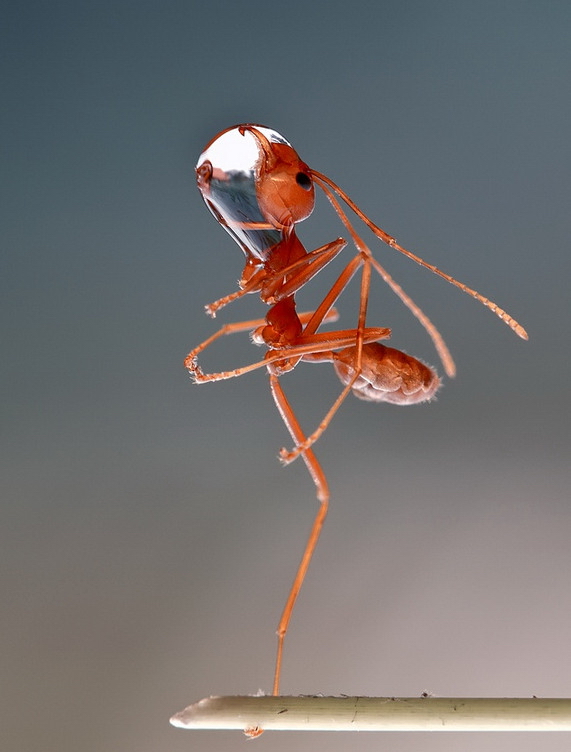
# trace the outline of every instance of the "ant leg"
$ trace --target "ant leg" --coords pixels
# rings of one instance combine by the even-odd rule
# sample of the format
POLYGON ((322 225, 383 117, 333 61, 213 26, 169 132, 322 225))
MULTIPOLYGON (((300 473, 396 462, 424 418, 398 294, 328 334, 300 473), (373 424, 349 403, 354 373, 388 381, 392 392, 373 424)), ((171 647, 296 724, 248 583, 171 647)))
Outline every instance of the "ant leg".
MULTIPOLYGON (((368 330, 364 327, 369 294, 371 273, 369 259, 365 258, 361 282, 361 289, 359 315, 359 320, 355 338, 356 352, 354 373, 318 426, 303 442, 290 451, 282 448, 279 454, 280 460, 285 464, 289 464, 316 442, 326 430, 334 416, 347 397, 361 373, 362 345, 370 340, 365 336, 368 330)), ((330 358, 320 358, 324 360, 330 358)))
POLYGON ((324 298, 305 327, 303 333, 304 336, 314 334, 325 319, 329 310, 333 304, 339 297, 352 278, 363 261, 360 255, 356 255, 345 267, 324 298))
POLYGON ((205 310, 208 316, 212 318, 216 318, 217 311, 245 295, 256 291, 261 286, 256 278, 255 280, 242 288, 219 299, 209 304, 205 305, 205 310))
MULTIPOLYGON (((264 324, 265 320, 261 319, 225 325, 210 337, 191 351, 184 360, 185 366, 199 382, 231 378, 267 364, 267 359, 258 362, 251 367, 247 367, 217 374, 203 374, 197 365, 196 360, 197 356, 219 338, 226 335, 243 331, 252 330, 264 324)), ((300 314, 300 320, 305 326, 303 336, 313 335, 322 323, 336 320, 337 312, 332 308, 333 304, 339 296, 359 267, 363 262, 361 256, 357 255, 350 261, 316 310, 310 314, 300 314)), ((223 298, 206 307, 211 316, 215 316, 217 308, 251 291, 256 291, 258 284, 252 285, 248 284, 244 289, 223 298)), ((325 256, 325 264, 344 247, 345 241, 339 239, 308 255, 319 253, 325 256)), ((305 263, 307 256, 292 266, 305 263)), ((312 277, 322 266, 312 271, 312 277)), ((301 283, 306 284, 307 278, 301 283)), ((283 272, 279 273, 283 279, 283 272)), ((327 349, 335 345, 330 344, 327 349)), ((342 347, 345 343, 336 346, 342 347)))
POLYGON ((263 299, 270 304, 290 295, 296 292, 328 264, 347 244, 343 238, 338 239, 318 248, 274 275, 268 275, 266 268, 261 268, 236 291, 205 306, 208 315, 215 319, 217 311, 247 294, 261 290, 263 299), (283 279, 295 272, 284 284, 283 279))
POLYGON ((221 337, 231 334, 255 329, 265 323, 265 319, 257 319, 253 320, 227 324, 223 325, 220 329, 192 350, 189 353, 184 360, 184 365, 189 371, 194 372, 198 367, 196 363, 197 356, 211 345, 215 341, 221 337))
MULTIPOLYGON (((350 391, 356 376, 345 386, 323 419, 318 426, 302 443, 298 443, 293 449, 287 450, 285 447, 279 450, 279 458, 283 465, 291 464, 300 454, 304 454, 321 436, 325 431, 336 413, 344 402, 350 391)), ((319 361, 324 362, 333 362, 333 350, 322 358, 317 357, 312 358, 313 362, 319 361)), ((355 368, 355 374, 359 373, 355 368)))
MULTIPOLYGON (((242 322, 232 323, 224 325, 216 332, 195 348, 187 355, 184 361, 184 366, 193 374, 198 373, 203 377, 197 379, 198 381, 219 380, 215 378, 206 378, 206 376, 216 376, 219 374, 214 374, 208 375, 202 374, 196 362, 197 356, 211 345, 215 341, 221 337, 231 334, 246 331, 253 331, 266 324, 266 319, 256 319, 242 322)), ((334 308, 330 308, 323 320, 323 323, 329 323, 337 321, 339 317, 338 311, 334 308)), ((299 313, 299 319, 302 324, 307 323, 314 315, 313 311, 299 313)), ((260 367, 267 364, 267 358, 258 362, 254 367, 260 367)), ((220 378, 229 378, 229 376, 223 376, 220 378)), ((231 374, 232 375, 241 375, 241 373, 231 374)))
MULTIPOLYGON (((306 576, 308 568, 317 544, 323 524, 327 514, 329 501, 329 489, 324 473, 312 450, 308 450, 303 453, 303 458, 315 485, 317 490, 317 498, 320 504, 311 529, 302 557, 282 613, 277 630, 278 642, 273 688, 273 695, 279 695, 279 686, 284 642, 296 600, 306 576)), ((270 385, 273 397, 279 412, 294 441, 298 444, 304 443, 305 437, 297 419, 282 389, 278 379, 274 374, 270 373, 270 385)))
MULTIPOLYGON (((225 326, 192 351, 185 359, 185 366, 190 372, 196 383, 203 383, 224 380, 240 376, 265 366, 269 366, 279 361, 288 361, 288 365, 277 370, 282 372, 292 370, 303 355, 329 351, 333 348, 344 348, 354 345, 359 330, 353 329, 319 333, 306 338, 301 337, 298 344, 269 350, 263 359, 249 365, 227 371, 204 374, 196 362, 196 355, 220 336, 249 328, 254 322, 244 322, 237 324, 230 324, 225 326)), ((390 328, 366 328, 364 332, 364 342, 372 342, 390 337, 390 328)))
MULTIPOLYGON (((329 323, 336 322, 339 318, 339 314, 338 310, 331 307, 321 323, 329 323)), ((303 324, 307 323, 314 315, 316 311, 308 311, 304 312, 300 312, 298 315, 299 321, 303 324)))
POLYGON ((279 453, 279 459, 285 465, 289 464, 295 460, 299 455, 307 451, 323 434, 328 427, 332 419, 347 397, 360 373, 360 369, 355 368, 353 375, 318 426, 301 444, 297 444, 292 450, 282 448, 279 453))
POLYGON ((267 282, 263 284, 263 296, 265 301, 271 304, 294 294, 317 274, 346 247, 347 243, 343 238, 339 238, 311 252, 284 269, 275 274, 274 278, 269 277, 267 282))

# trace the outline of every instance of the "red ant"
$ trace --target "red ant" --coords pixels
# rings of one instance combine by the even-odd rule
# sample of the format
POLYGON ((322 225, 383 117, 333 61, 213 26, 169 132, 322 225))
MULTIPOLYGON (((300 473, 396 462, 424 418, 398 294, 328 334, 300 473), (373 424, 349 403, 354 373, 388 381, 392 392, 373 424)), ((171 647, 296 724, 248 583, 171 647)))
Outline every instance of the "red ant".
POLYGON ((360 399, 404 405, 430 401, 441 384, 435 370, 403 352, 378 343, 391 335, 389 328, 366 326, 371 271, 373 267, 422 324, 433 341, 447 375, 455 376, 455 364, 437 328, 377 261, 352 226, 339 201, 338 197, 385 243, 456 286, 488 307, 518 335, 527 340, 527 333, 511 316, 485 297, 398 245, 395 239, 374 224, 334 182, 305 164, 286 140, 278 132, 260 125, 244 124, 222 131, 209 143, 199 159, 196 170, 198 187, 211 213, 241 247, 247 259, 238 290, 205 307, 212 318, 225 305, 249 293, 257 292, 270 307, 265 319, 226 324, 187 355, 184 365, 198 384, 236 377, 264 366, 268 369, 272 396, 296 447, 279 452, 284 464, 301 455, 315 484, 320 505, 277 629, 278 643, 272 694, 278 694, 284 640, 295 604, 328 511, 329 491, 325 475, 311 448, 324 431, 351 390, 360 399), (308 253, 295 233, 295 224, 307 218, 314 208, 316 184, 323 190, 350 235, 357 250, 314 312, 297 313, 294 295, 340 253, 348 242, 340 237, 308 253), (282 389, 279 376, 294 369, 301 362, 331 362, 344 387, 316 430, 306 436, 282 389), (221 336, 251 330, 254 343, 268 346, 264 359, 234 370, 204 374, 197 363, 197 356, 221 336), (338 320, 335 302, 359 268, 361 272, 359 315, 356 328, 319 332, 320 325, 338 320))

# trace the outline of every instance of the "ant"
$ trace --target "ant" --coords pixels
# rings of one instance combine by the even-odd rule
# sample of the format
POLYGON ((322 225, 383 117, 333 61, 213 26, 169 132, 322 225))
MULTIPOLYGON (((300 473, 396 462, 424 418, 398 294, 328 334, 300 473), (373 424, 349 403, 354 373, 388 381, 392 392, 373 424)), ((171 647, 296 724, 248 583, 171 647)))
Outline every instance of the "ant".
POLYGON ((259 293, 263 302, 270 306, 265 319, 226 324, 190 352, 184 362, 195 382, 203 383, 236 377, 265 366, 269 375, 270 387, 276 406, 295 444, 291 450, 281 449, 280 458, 286 465, 301 455, 315 485, 319 507, 277 629, 278 642, 272 694, 278 695, 284 640, 299 591, 304 580, 328 510, 329 492, 326 478, 311 446, 322 435, 350 391, 362 400, 407 405, 432 400, 441 383, 435 370, 409 355, 380 343, 390 337, 390 328, 366 326, 371 273, 374 268, 423 326, 433 342, 448 377, 455 376, 455 363, 437 328, 373 256, 348 219, 339 199, 383 242, 469 294, 492 311, 523 339, 529 338, 523 327, 493 302, 400 246, 395 239, 374 224, 332 180, 307 166, 281 134, 263 125, 243 124, 224 130, 211 140, 199 158, 196 170, 198 188, 211 213, 243 250, 247 261, 237 290, 205 307, 211 318, 223 307, 249 293, 259 293), (295 233, 295 225, 311 215, 315 201, 315 185, 325 193, 350 236, 357 250, 314 312, 297 313, 294 295, 343 250, 348 242, 340 237, 308 253, 295 233), (292 370, 301 362, 331 362, 344 388, 315 430, 306 436, 280 384, 279 376, 292 370), (228 371, 204 374, 196 358, 217 339, 230 334, 252 330, 252 340, 269 348, 263 360, 228 371), (319 332, 321 325, 338 320, 334 304, 359 268, 361 272, 359 312, 356 328, 319 332))

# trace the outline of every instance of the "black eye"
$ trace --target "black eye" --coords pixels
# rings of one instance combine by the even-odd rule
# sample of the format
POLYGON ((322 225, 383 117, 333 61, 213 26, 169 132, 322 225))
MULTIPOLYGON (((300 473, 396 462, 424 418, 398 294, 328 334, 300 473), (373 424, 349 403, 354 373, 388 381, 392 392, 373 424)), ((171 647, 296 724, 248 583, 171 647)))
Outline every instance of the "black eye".
POLYGON ((298 172, 296 176, 296 180, 297 184, 305 190, 308 191, 312 188, 312 183, 311 179, 307 174, 302 172, 298 172))

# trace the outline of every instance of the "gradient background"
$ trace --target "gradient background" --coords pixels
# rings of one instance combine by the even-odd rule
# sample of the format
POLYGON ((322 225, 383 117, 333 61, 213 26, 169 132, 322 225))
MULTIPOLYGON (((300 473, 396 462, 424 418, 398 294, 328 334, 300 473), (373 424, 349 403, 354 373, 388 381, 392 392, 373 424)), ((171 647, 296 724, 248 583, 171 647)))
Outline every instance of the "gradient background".
MULTIPOLYGON (((218 385, 192 386, 182 366, 183 356, 217 326, 203 314, 203 305, 234 289, 244 263, 239 249, 212 220, 194 186, 193 164, 203 147, 219 130, 244 120, 267 124, 285 135, 309 164, 337 181, 377 222, 406 246, 496 301, 529 328, 527 345, 473 300, 372 240, 374 251, 440 328, 457 360, 458 378, 447 382, 435 404, 406 409, 349 400, 316 450, 332 487, 331 514, 288 635, 282 686, 283 693, 473 696, 571 696, 569 345, 569 213, 571 142, 571 5, 567 2, 216 2, 10 2, 3 23, 2 313, 1 652, 0 745, 6 750, 137 752, 238 749, 243 742, 237 733, 180 731, 168 726, 169 715, 207 694, 248 693, 271 688, 277 621, 315 509, 314 490, 302 462, 283 470, 275 454, 289 439, 271 400, 264 371, 218 385)), ((568 750, 569 735, 265 735, 257 744, 267 750, 536 750, 568 750)), ((306 428, 314 426, 340 388, 331 367, 304 365, 282 381, 306 428)), ((393 344, 437 364, 424 331, 379 279, 374 282, 369 322, 393 327, 393 344)), ((222 342, 201 361, 210 370, 244 364, 260 356, 243 335, 222 342)), ((299 233, 310 249, 344 232, 323 197, 299 233)), ((264 315, 259 299, 252 295, 220 314, 219 323, 264 315)), ((343 264, 341 260, 300 294, 300 307, 313 307, 343 264)), ((354 291, 340 301, 344 327, 356 320, 354 291)))

